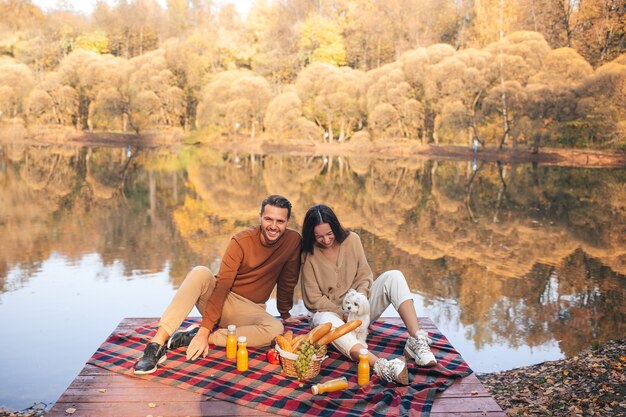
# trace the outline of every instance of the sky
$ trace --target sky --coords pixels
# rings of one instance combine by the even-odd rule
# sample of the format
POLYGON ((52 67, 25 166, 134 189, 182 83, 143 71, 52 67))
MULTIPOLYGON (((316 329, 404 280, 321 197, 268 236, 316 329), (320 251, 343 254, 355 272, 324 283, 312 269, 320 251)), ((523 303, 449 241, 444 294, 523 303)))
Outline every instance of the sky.
MULTIPOLYGON (((83 13, 86 15, 90 15, 97 0, 32 0, 32 3, 38 6, 44 11, 48 11, 57 8, 59 4, 64 3, 69 5, 72 10, 83 13)), ((234 3, 237 9, 242 16, 246 15, 254 0, 222 0, 217 3, 234 3)), ((168 0, 157 0, 158 3, 164 8, 168 0)), ((108 3, 115 4, 117 0, 107 0, 108 3)))

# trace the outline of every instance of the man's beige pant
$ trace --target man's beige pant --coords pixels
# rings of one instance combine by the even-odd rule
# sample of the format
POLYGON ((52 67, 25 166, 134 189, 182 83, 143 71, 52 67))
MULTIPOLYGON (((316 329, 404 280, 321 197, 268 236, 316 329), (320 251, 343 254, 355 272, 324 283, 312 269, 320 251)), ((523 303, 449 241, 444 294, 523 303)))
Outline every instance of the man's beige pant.
MULTIPOLYGON (((370 307, 370 320, 372 323, 377 320, 391 303, 397 311, 402 303, 408 300, 412 300, 412 296, 405 277, 399 270, 391 270, 383 273, 374 281, 370 289, 369 297, 370 307)), ((333 312, 316 312, 312 319, 312 326, 314 327, 327 322, 331 322, 333 329, 339 327, 345 323, 340 316, 333 312)), ((332 344, 342 353, 350 359, 350 351, 355 344, 359 343, 353 332, 351 332, 337 339, 332 344)))
MULTIPOLYGON (((267 312, 265 304, 257 304, 239 295, 230 292, 226 298, 219 323, 219 329, 209 337, 209 342, 218 346, 225 346, 227 333, 226 327, 231 324, 237 325, 237 336, 247 336, 248 346, 268 346, 276 336, 283 333, 284 329, 281 322, 267 312)), ((197 266, 190 271, 179 288, 170 304, 161 318, 159 325, 171 336, 178 329, 183 321, 189 314, 195 305, 201 314, 202 313, 216 285, 216 279, 211 271, 203 266, 197 266)))

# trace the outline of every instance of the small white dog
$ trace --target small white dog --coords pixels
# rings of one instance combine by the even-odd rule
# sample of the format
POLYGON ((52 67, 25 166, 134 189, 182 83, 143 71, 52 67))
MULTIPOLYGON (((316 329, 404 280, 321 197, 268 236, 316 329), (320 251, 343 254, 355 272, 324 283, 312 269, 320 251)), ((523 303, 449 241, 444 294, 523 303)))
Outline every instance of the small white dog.
POLYGON ((350 289, 343 299, 342 307, 344 311, 348 316, 348 321, 357 320, 361 320, 362 324, 358 328, 353 331, 358 341, 366 346, 366 339, 368 335, 368 329, 370 322, 370 305, 366 296, 358 292, 354 289, 350 289))

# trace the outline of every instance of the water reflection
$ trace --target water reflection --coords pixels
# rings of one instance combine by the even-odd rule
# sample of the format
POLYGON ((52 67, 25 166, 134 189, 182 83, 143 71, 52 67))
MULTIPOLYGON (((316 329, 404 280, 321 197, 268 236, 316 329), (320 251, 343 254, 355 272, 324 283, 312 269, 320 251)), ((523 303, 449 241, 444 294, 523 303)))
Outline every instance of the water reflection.
MULTIPOLYGON (((200 148, 166 149, 100 148, 49 146, 3 146, 0 150, 0 310, 5 310, 17 294, 37 287, 34 276, 41 280, 41 266, 58 256, 70 264, 83 264, 85 257, 96 253, 101 265, 81 272, 106 281, 115 265, 122 280, 133 281, 139 275, 143 286, 152 286, 151 276, 167 273, 172 291, 193 264, 207 264, 215 268, 231 235, 246 225, 258 223, 258 204, 268 193, 284 193, 294 204, 294 227, 299 228, 306 208, 321 201, 333 207, 347 227, 360 233, 373 270, 402 269, 416 294, 417 309, 432 318, 477 371, 494 371, 577 353, 596 342, 624 336, 624 304, 626 288, 626 173, 622 170, 561 168, 532 165, 487 164, 479 161, 450 162, 370 159, 356 157, 226 154, 200 148)), ((52 327, 59 326, 54 315, 39 318, 37 326, 52 327)), ((114 325, 96 329, 102 341, 114 325)), ((3 335, 12 324, 2 319, 3 335)), ((6 403, 4 394, 0 394, 0 404, 6 403)))

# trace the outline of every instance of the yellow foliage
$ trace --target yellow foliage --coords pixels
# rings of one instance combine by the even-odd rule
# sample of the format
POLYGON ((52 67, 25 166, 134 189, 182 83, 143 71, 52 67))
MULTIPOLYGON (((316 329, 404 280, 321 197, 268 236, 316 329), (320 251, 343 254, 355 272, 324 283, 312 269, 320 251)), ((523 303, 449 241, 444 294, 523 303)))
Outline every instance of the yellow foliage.
POLYGON ((304 22, 300 31, 300 51, 307 63, 318 62, 340 66, 345 65, 346 53, 345 47, 338 23, 318 15, 313 15, 304 22))
POLYGON ((74 44, 75 49, 82 49, 95 52, 101 54, 106 54, 110 52, 109 47, 109 41, 107 36, 105 32, 99 31, 95 31, 82 34, 77 38, 74 44))

